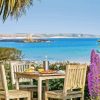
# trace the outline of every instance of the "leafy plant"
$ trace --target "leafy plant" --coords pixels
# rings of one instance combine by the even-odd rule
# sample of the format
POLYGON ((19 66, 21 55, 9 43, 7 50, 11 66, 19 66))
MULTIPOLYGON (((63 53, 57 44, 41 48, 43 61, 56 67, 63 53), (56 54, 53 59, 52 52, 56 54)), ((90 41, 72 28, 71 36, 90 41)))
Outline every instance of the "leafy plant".
POLYGON ((15 48, 8 48, 4 47, 6 48, 0 48, 0 61, 2 61, 6 60, 4 61, 9 60, 20 60, 22 56, 21 50, 19 50, 15 48))
POLYGON ((10 67, 9 60, 20 60, 22 56, 21 53, 21 51, 15 48, 0 48, 0 61, 4 63, 6 74, 7 81, 8 85, 8 89, 12 89, 13 87, 11 83, 12 83, 11 80, 11 74, 10 67))
POLYGON ((100 58, 99 54, 98 54, 93 50, 92 49, 91 56, 91 61, 90 70, 88 74, 88 85, 89 93, 92 99, 99 100, 100 98, 100 87, 99 89, 100 85, 100 76, 99 78, 100 72, 100 58))
POLYGON ((16 18, 20 17, 22 15, 26 12, 26 8, 29 8, 32 4, 33 0, 0 0, 0 14, 2 17, 4 22, 6 20, 8 16, 10 16, 16 18))

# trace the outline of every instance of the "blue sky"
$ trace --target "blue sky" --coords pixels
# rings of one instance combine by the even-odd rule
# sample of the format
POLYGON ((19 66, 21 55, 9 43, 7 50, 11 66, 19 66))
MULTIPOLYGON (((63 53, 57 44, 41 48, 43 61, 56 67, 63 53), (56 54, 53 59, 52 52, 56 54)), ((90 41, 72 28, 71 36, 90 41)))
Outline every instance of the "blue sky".
POLYGON ((14 20, 13 21, 10 17, 4 24, 1 20, 1 17, 0 20, 0 33, 55 33, 76 33, 93 34, 100 34, 100 0, 41 0, 41 2, 40 2, 37 0, 35 0, 34 5, 29 9, 27 11, 26 15, 22 16, 18 21, 14 20))

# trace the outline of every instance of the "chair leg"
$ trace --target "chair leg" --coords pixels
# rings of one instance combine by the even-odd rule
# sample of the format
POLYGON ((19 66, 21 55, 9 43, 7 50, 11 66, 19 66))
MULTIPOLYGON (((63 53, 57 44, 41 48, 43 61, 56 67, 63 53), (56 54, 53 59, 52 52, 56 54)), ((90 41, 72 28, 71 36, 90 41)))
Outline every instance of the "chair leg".
POLYGON ((67 100, 65 98, 62 100, 67 100))
POLYGON ((84 100, 84 93, 83 91, 82 96, 80 99, 80 100, 84 100))
POLYGON ((9 98, 5 98, 5 100, 9 100, 9 98))
POLYGON ((48 100, 48 97, 46 92, 45 95, 45 100, 48 100))
POLYGON ((31 100, 31 97, 27 97, 27 100, 31 100))
POLYGON ((80 100, 84 100, 84 96, 83 95, 80 99, 80 100))
POLYGON ((31 93, 29 93, 27 99, 27 100, 31 100, 32 98, 31 97, 31 93))
POLYGON ((31 99, 32 100, 33 98, 33 91, 31 91, 31 97, 30 95, 31 99))

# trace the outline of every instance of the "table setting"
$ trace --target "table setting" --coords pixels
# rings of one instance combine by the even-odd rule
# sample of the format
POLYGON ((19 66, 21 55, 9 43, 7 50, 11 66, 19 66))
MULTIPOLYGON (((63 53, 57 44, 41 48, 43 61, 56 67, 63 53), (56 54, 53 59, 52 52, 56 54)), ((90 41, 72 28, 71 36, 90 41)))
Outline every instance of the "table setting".
POLYGON ((57 65, 57 69, 50 69, 49 66, 49 61, 46 59, 47 60, 43 61, 43 66, 41 67, 42 66, 38 67, 32 66, 24 70, 26 71, 23 72, 28 73, 35 74, 39 74, 46 75, 44 74, 48 75, 46 74, 52 74, 50 75, 55 74, 65 74, 65 71, 63 70, 59 70, 59 65, 57 65))
POLYGON ((50 69, 46 70, 42 67, 41 67, 37 69, 33 68, 35 67, 31 67, 27 69, 23 72, 28 73, 29 73, 33 74, 31 73, 36 74, 58 74, 56 73, 61 74, 65 74, 65 71, 63 70, 56 70, 50 69))

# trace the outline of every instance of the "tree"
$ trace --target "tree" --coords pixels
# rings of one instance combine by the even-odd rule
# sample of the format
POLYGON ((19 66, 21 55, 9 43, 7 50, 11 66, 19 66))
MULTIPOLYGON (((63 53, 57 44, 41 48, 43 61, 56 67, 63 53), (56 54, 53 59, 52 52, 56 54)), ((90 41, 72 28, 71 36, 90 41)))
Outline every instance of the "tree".
POLYGON ((2 16, 4 22, 6 20, 8 16, 14 17, 14 18, 18 19, 18 17, 19 17, 25 13, 27 8, 31 6, 32 5, 32 1, 34 0, 0 0, 0 16, 2 16))
POLYGON ((15 48, 0 48, 0 61, 13 60, 20 60, 22 56, 21 51, 15 48))

